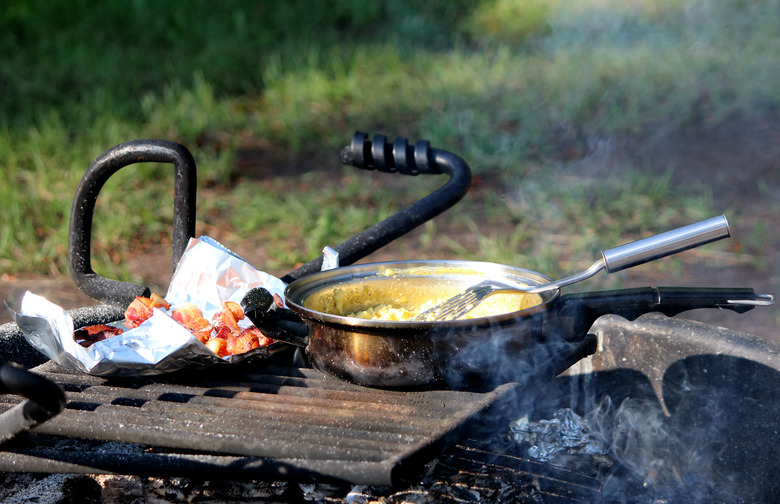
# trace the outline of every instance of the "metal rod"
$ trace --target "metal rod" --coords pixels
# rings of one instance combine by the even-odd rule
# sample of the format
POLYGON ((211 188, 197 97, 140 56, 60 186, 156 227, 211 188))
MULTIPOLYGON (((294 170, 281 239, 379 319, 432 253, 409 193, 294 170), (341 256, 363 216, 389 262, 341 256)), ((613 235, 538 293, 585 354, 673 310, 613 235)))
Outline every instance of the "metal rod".
MULTIPOLYGON (((412 155, 408 150, 398 146, 400 140, 406 143, 404 139, 398 139, 394 142, 392 152, 385 149, 374 148, 377 142, 386 143, 386 139, 376 134, 373 143, 365 139, 365 134, 357 133, 352 145, 346 148, 342 153, 342 160, 346 163, 362 168, 410 175, 425 174, 447 174, 450 178, 447 183, 432 193, 339 245, 332 248, 338 252, 341 265, 350 265, 407 233, 453 206, 465 195, 471 185, 471 172, 465 161, 456 155, 446 151, 428 147, 426 142, 417 141, 412 155), (379 160, 371 157, 371 153, 382 153, 381 166, 377 166, 379 160)), ((324 256, 319 257, 295 270, 281 279, 287 283, 320 270, 324 256)))
POLYGON ((602 252, 603 257, 608 273, 612 273, 661 258, 731 236, 726 216, 722 215, 713 218, 627 244, 602 252))

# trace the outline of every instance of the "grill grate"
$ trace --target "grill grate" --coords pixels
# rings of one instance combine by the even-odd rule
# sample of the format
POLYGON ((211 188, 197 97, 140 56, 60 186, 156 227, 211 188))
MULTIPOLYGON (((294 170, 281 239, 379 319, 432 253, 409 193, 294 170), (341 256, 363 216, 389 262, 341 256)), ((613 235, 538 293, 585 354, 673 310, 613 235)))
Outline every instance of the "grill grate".
MULTIPOLYGON (((265 367, 233 377, 217 371, 202 373, 194 384, 192 376, 163 380, 117 380, 72 373, 50 363, 33 370, 65 388, 68 401, 65 411, 36 428, 24 441, 9 444, 0 455, 0 471, 145 474, 163 476, 206 474, 211 478, 286 479, 292 477, 333 478, 353 483, 377 485, 395 485, 409 476, 419 477, 419 468, 457 440, 461 431, 483 411, 516 389, 517 384, 508 384, 486 393, 440 390, 416 392, 384 391, 351 385, 326 376, 313 369, 289 367, 265 367), (106 451, 104 443, 68 448, 67 440, 76 438, 124 444, 119 457, 115 450, 106 451)), ((0 410, 4 411, 18 402, 17 396, 0 396, 0 410)))
POLYGON ((588 503, 601 501, 601 485, 598 480, 575 472, 504 453, 500 454, 481 447, 485 442, 473 439, 465 439, 442 455, 430 480, 430 488, 441 493, 441 498, 436 501, 448 501, 447 497, 453 495, 458 487, 464 488, 472 495, 478 495, 480 501, 499 502, 553 502, 563 504, 588 503))

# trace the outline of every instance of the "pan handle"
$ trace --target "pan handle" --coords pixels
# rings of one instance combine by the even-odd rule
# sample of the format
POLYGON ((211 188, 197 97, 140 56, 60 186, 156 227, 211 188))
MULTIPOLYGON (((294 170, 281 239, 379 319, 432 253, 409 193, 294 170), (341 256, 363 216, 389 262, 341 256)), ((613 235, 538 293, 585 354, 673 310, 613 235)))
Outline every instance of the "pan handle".
POLYGON ((704 308, 712 308, 727 309, 739 313, 747 312, 756 306, 766 306, 774 303, 774 296, 766 294, 756 294, 752 288, 710 288, 688 287, 644 287, 609 291, 569 294, 561 297, 557 311, 559 323, 568 318, 569 324, 573 322, 573 337, 586 333, 597 319, 603 315, 612 314, 621 316, 632 321, 641 315, 652 312, 659 312, 670 317, 689 310, 704 308))
POLYGON ((0 443, 11 439, 15 436, 32 428, 59 414, 65 408, 66 398, 63 389, 58 385, 45 378, 30 372, 17 365, 6 362, 0 362, 0 394, 7 393, 24 396, 27 400, 7 410, 0 415, 0 443))
MULTIPOLYGON (((338 252, 340 265, 350 265, 382 247, 453 206, 465 195, 471 185, 471 172, 465 161, 452 153, 431 147, 428 141, 418 140, 412 147, 405 138, 398 138, 391 144, 384 135, 374 135, 370 142, 366 133, 356 132, 350 145, 344 148, 341 153, 342 162, 359 168, 406 175, 431 174, 445 174, 450 177, 447 183, 434 192, 341 244, 332 248, 338 252)), ((289 283, 301 277, 321 270, 323 255, 287 274, 282 280, 289 283)))
POLYGON ((118 145, 104 152, 88 167, 76 190, 71 211, 69 237, 69 259, 71 276, 80 290, 93 298, 108 304, 128 305, 136 296, 148 296, 151 292, 146 286, 105 278, 92 271, 91 264, 92 219, 98 194, 107 180, 121 168, 135 163, 148 162, 173 163, 175 171, 173 237, 173 266, 174 270, 185 249, 189 240, 195 233, 196 188, 196 166, 193 156, 185 147, 177 143, 159 140, 132 140, 118 145))
POLYGON ((246 317, 269 338, 302 347, 307 346, 309 341, 308 328, 300 317, 291 310, 280 307, 270 292, 262 287, 256 287, 247 292, 240 303, 246 317))

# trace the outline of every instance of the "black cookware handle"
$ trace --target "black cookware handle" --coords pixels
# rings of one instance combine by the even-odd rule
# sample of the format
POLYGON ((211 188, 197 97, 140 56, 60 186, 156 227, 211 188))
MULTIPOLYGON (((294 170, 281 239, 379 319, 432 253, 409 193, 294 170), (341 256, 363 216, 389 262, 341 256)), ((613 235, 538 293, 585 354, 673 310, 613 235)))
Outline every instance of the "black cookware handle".
POLYGON ((148 162, 173 163, 175 171, 173 237, 173 268, 175 268, 195 230, 196 188, 196 167, 193 155, 183 146, 173 142, 157 140, 136 140, 119 144, 100 155, 87 169, 76 190, 71 211, 69 238, 69 259, 71 276, 78 288, 86 294, 105 303, 126 306, 137 296, 149 296, 149 289, 142 285, 105 278, 95 273, 91 266, 91 244, 93 215, 98 194, 108 179, 121 168, 135 163, 148 162))
POLYGON ((30 372, 14 364, 6 362, 0 362, 0 394, 11 394, 20 395, 27 398, 27 400, 7 410, 0 415, 0 442, 7 441, 15 436, 32 428, 59 414, 64 409, 66 398, 63 389, 58 385, 45 378, 30 372))
POLYGON ((299 316, 290 310, 280 307, 272 294, 267 290, 261 287, 256 287, 247 292, 241 302, 241 306, 247 318, 269 338, 305 348, 308 344, 308 328, 299 316))
POLYGON ((660 312, 670 317, 689 310, 704 308, 728 309, 742 314, 758 305, 772 304, 774 300, 773 296, 756 294, 752 288, 709 288, 687 287, 645 287, 639 288, 597 292, 569 294, 561 297, 556 311, 560 321, 567 320, 573 323, 573 335, 584 334, 597 319, 603 315, 612 314, 621 316, 632 321, 641 315, 652 312, 660 312))
MULTIPOLYGON (((471 185, 471 172, 464 160, 452 153, 431 147, 427 141, 418 140, 412 147, 405 138, 398 138, 391 144, 384 135, 374 135, 370 142, 366 133, 356 132, 350 145, 341 151, 341 162, 360 168, 407 175, 430 174, 445 174, 450 177, 447 183, 432 193, 356 236, 333 248, 339 253, 339 264, 349 265, 368 255, 453 206, 465 195, 471 185)), ((323 255, 284 276, 282 280, 289 283, 303 276, 319 271, 322 267, 323 255)))

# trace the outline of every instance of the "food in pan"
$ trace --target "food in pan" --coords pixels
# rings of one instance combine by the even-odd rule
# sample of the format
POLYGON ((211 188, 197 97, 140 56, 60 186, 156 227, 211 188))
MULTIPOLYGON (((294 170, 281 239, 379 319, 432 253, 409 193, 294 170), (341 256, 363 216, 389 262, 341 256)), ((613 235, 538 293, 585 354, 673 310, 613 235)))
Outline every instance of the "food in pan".
MULTIPOLYGON (((273 341, 255 327, 242 328, 237 323, 245 317, 243 311, 238 303, 226 302, 220 311, 215 314, 210 321, 205 318, 202 312, 196 305, 187 303, 170 312, 173 319, 188 330, 200 341, 221 357, 243 354, 251 350, 268 345, 273 341)), ((151 297, 138 297, 126 308, 124 325, 130 328, 135 328, 153 315, 153 308, 171 309, 171 305, 158 295, 152 293, 151 297)), ((98 341, 124 333, 122 328, 105 325, 92 325, 74 331, 74 339, 81 345, 87 347, 98 341)))
MULTIPOLYGON (((460 284, 419 278, 405 278, 401 280, 394 278, 376 280, 351 286, 346 285, 312 294, 304 303, 307 308, 336 315, 375 320, 402 321, 411 319, 417 315, 444 302, 464 288, 460 284)), ((510 293, 494 293, 462 318, 469 319, 493 316, 519 311, 541 304, 543 299, 539 294, 510 293)))

